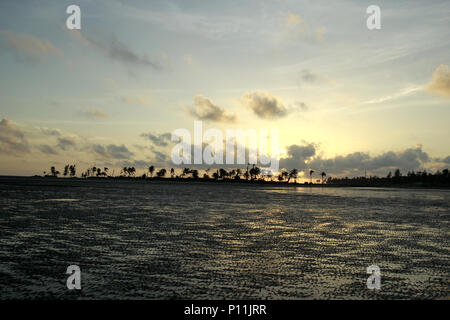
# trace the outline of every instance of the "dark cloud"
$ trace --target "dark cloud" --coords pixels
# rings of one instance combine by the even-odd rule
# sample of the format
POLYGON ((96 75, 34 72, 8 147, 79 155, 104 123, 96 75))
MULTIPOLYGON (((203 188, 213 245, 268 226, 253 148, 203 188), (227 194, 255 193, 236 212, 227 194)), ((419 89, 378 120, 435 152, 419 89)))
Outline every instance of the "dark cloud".
POLYGON ((254 113, 254 114, 263 119, 272 119, 284 117, 288 115, 289 111, 282 102, 280 98, 268 92, 253 92, 251 93, 245 93, 242 99, 243 105, 251 109, 254 113))
POLYGON ((130 159, 134 154, 133 152, 129 151, 127 147, 124 144, 120 145, 110 144, 106 146, 105 146, 98 144, 93 144, 92 149, 96 154, 105 158, 122 159, 130 159))
POLYGON ((148 133, 144 133, 140 136, 146 138, 155 145, 157 146, 161 146, 163 147, 168 145, 168 144, 171 140, 171 135, 170 133, 156 134, 148 133))
POLYGON ((237 120, 237 116, 233 114, 229 114, 225 109, 215 104, 209 99, 200 94, 193 97, 194 107, 190 108, 187 108, 187 112, 198 119, 203 120, 208 120, 216 122, 234 122, 237 120))
POLYGON ((321 80, 321 76, 320 76, 317 74, 315 74, 310 71, 306 69, 305 69, 300 72, 300 79, 306 82, 313 83, 317 82, 321 80))
POLYGON ((59 153, 52 147, 44 144, 45 145, 42 145, 38 146, 39 151, 41 151, 43 153, 51 155, 55 155, 59 153))
POLYGON ((302 169, 306 167, 306 161, 309 160, 316 155, 316 146, 310 142, 309 144, 299 145, 292 145, 287 147, 287 158, 280 158, 280 168, 292 169, 293 168, 302 169))
POLYGON ((333 82, 333 81, 328 78, 327 76, 316 73, 313 72, 307 69, 303 69, 299 74, 299 84, 301 85, 305 84, 310 85, 314 85, 329 84, 333 82))
POLYGON ((315 170, 322 170, 332 174, 350 174, 354 172, 360 173, 366 170, 374 173, 378 173, 399 168, 403 170, 416 170, 422 168, 424 164, 428 163, 431 159, 427 153, 423 151, 421 146, 414 148, 410 148, 399 152, 389 151, 376 156, 372 156, 364 152, 356 152, 345 155, 340 155, 326 159, 317 155, 317 146, 311 143, 305 144, 301 145, 292 145, 287 148, 287 157, 280 159, 280 168, 290 169, 294 168, 301 169, 311 168, 315 170))
POLYGON ((401 168, 408 170, 416 169, 420 167, 423 163, 430 161, 430 158, 426 152, 422 151, 421 146, 416 148, 410 148, 405 150, 401 152, 396 152, 390 151, 382 154, 382 155, 374 157, 368 162, 368 169, 388 168, 388 167, 392 168, 396 167, 401 168))
POLYGON ((154 149, 152 149, 152 152, 154 156, 152 160, 158 164, 170 163, 168 162, 171 161, 170 155, 168 155, 164 153, 154 149))
POLYGON ((29 152, 30 148, 29 144, 23 132, 9 120, 4 117, 0 122, 0 152, 10 154, 17 155, 29 152))
POLYGON ((426 163, 430 161, 430 158, 427 153, 422 150, 421 147, 411 148, 399 152, 389 151, 377 156, 371 156, 367 153, 359 152, 352 153, 345 156, 337 156, 334 158, 329 159, 315 158, 308 165, 312 167, 327 170, 331 173, 340 174, 357 170, 368 170, 372 172, 379 172, 399 168, 403 170, 416 170, 421 168, 426 163))
POLYGON ((76 142, 72 138, 68 137, 59 137, 58 139, 58 143, 57 145, 60 149, 65 151, 76 146, 76 142))

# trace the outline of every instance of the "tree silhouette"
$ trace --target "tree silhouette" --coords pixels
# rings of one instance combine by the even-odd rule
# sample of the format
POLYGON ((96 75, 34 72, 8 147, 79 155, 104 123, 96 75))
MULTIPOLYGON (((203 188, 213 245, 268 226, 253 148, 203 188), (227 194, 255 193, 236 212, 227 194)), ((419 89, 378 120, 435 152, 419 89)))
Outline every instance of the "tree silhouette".
POLYGON ((220 168, 219 171, 219 177, 223 179, 227 177, 228 177, 229 174, 228 174, 227 170, 226 170, 222 168, 220 168))
POLYGON ((322 181, 322 185, 324 181, 324 177, 326 176, 326 173, 325 172, 321 172, 322 181))
POLYGON ((152 164, 148 169, 149 172, 151 177, 152 177, 155 170, 154 166, 152 164))
POLYGON ((53 165, 51 168, 51 174, 53 177, 57 177, 60 173, 60 172, 56 170, 56 169, 53 165))
POLYGON ((258 176, 259 174, 260 176, 261 170, 261 169, 253 164, 253 165, 249 172, 252 180, 256 180, 258 176))
POLYGON ((70 173, 70 177, 75 177, 76 175, 76 165, 74 164, 75 165, 70 165, 69 168, 70 173))
POLYGON ((289 183, 290 179, 292 178, 294 179, 294 183, 295 183, 297 178, 298 172, 298 170, 294 168, 295 169, 292 169, 289 173, 289 177, 287 182, 289 183))
POLYGON ((235 179, 239 180, 241 175, 242 175, 242 171, 239 167, 238 169, 236 169, 235 179))
POLYGON ((190 174, 190 169, 188 168, 184 168, 182 172, 181 177, 184 177, 190 174))
POLYGON ((63 175, 66 177, 69 173, 69 165, 66 165, 64 168, 63 175))
POLYGON ((165 176, 167 171, 165 168, 163 168, 156 173, 159 178, 160 176, 160 178, 165 176))
POLYGON ((309 170, 310 178, 310 182, 312 185, 312 175, 314 172, 315 171, 311 169, 309 170))

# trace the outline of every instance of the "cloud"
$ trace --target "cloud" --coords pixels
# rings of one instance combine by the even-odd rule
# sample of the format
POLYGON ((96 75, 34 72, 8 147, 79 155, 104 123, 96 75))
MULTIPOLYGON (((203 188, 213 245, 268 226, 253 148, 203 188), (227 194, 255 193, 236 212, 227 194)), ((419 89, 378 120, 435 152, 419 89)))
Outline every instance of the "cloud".
POLYGON ((161 152, 155 149, 152 149, 153 156, 152 161, 153 162, 157 165, 162 165, 170 163, 170 158, 168 155, 161 152))
POLYGON ((65 151, 76 146, 76 142, 70 137, 59 137, 58 139, 58 143, 57 145, 60 149, 65 151))
POLYGON ((38 146, 39 151, 46 154, 55 155, 59 153, 52 147, 48 145, 45 144, 43 145, 38 146))
POLYGON ((328 83, 332 82, 328 77, 317 73, 315 73, 307 69, 304 69, 299 73, 300 81, 304 83, 315 84, 319 84, 328 83))
POLYGON ((355 152, 345 155, 340 155, 330 158, 324 158, 318 154, 318 146, 312 143, 303 143, 303 145, 292 145, 287 147, 287 156, 280 159, 280 167, 287 169, 304 169, 311 168, 315 170, 322 170, 328 173, 341 175, 344 174, 360 173, 365 170, 371 171, 373 173, 385 173, 385 171, 392 170, 398 168, 405 170, 416 170, 421 168, 425 164, 432 160, 427 153, 423 151, 421 146, 414 148, 409 148, 399 152, 388 151, 376 156, 372 156, 368 153, 364 152, 355 152))
POLYGON ((297 26, 303 22, 303 20, 297 15, 290 12, 289 12, 286 17, 285 22, 286 27, 289 28, 293 28, 296 26, 297 26))
POLYGON ((187 108, 187 112, 191 115, 201 120, 208 120, 216 122, 237 122, 237 115, 228 113, 225 109, 215 104, 209 99, 198 93, 193 99, 194 107, 190 108, 187 108))
POLYGON ((0 30, 0 34, 4 37, 0 37, 0 41, 3 39, 2 43, 0 45, 0 49, 8 50, 13 53, 15 57, 19 60, 26 60, 30 61, 37 60, 50 56, 57 56, 62 55, 62 51, 54 47, 52 43, 47 40, 38 38, 27 34, 18 34, 5 30, 0 30))
POLYGON ((284 117, 288 115, 289 111, 284 105, 280 98, 268 92, 254 92, 250 93, 245 93, 242 99, 243 105, 251 109, 259 118, 266 119, 272 119, 284 117))
POLYGON ((124 102, 128 104, 149 105, 150 105, 151 101, 150 99, 145 97, 141 97, 137 96, 138 97, 130 96, 123 96, 120 98, 122 102, 124 102))
POLYGON ((287 147, 287 157, 280 159, 280 167, 288 169, 296 168, 301 169, 306 167, 306 161, 312 158, 316 153, 316 145, 309 143, 305 143, 302 145, 291 145, 287 147))
POLYGON ((121 145, 110 144, 106 146, 105 146, 98 144, 93 144, 92 149, 96 154, 105 158, 122 159, 130 159, 134 154, 133 152, 129 151, 127 147, 123 144, 121 145))
POLYGON ((92 38, 85 35, 78 31, 72 30, 71 33, 82 42, 92 46, 104 54, 111 59, 122 63, 129 66, 144 67, 149 67, 158 70, 162 69, 162 65, 160 63, 153 61, 148 58, 146 54, 140 55, 119 40, 113 35, 109 40, 105 41, 97 39, 92 38))
POLYGON ((301 111, 307 111, 309 109, 308 105, 307 105, 303 102, 295 102, 293 105, 294 108, 301 111))
POLYGON ((115 166, 118 167, 130 167, 143 168, 147 168, 149 164, 147 161, 141 160, 123 160, 115 163, 115 166))
POLYGON ((396 99, 411 95, 412 94, 419 91, 423 90, 423 86, 412 86, 403 89, 393 94, 370 100, 364 102, 364 104, 376 104, 396 99))
POLYGON ((427 153, 422 150, 420 146, 416 148, 409 148, 403 151, 395 152, 391 150, 377 156, 371 156, 370 154, 362 152, 356 152, 343 156, 338 156, 328 159, 316 158, 307 163, 310 167, 328 171, 332 173, 339 174, 347 173, 353 171, 369 170, 373 172, 377 172, 395 169, 398 168, 405 170, 416 170, 431 160, 427 153))
POLYGON ((318 43, 323 42, 326 33, 326 29, 322 26, 314 27, 304 21, 299 15, 289 12, 288 12, 284 21, 284 29, 287 35, 291 38, 297 39, 299 38, 308 41, 318 43))
POLYGON ((40 131, 46 135, 51 136, 61 136, 61 130, 52 128, 40 127, 40 131))
POLYGON ((80 114, 86 117, 91 118, 100 119, 104 119, 108 117, 107 114, 104 113, 98 109, 92 109, 85 111, 81 111, 80 114))
POLYGON ((154 145, 163 147, 168 145, 168 144, 171 140, 171 134, 169 133, 165 133, 157 135, 155 135, 151 133, 144 133, 139 136, 144 137, 151 141, 154 145))
POLYGON ((441 64, 441 65, 437 67, 433 73, 431 83, 427 86, 427 91, 445 96, 450 97, 450 70, 449 66, 441 64))
POLYGON ((30 147, 28 142, 23 132, 8 119, 4 118, 0 122, 0 152, 8 154, 19 155, 30 151, 30 147))
POLYGON ((300 74, 301 79, 307 82, 314 83, 314 82, 318 82, 321 78, 318 74, 315 74, 310 71, 306 69, 303 69, 300 74))
POLYGON ((443 163, 448 164, 450 165, 450 156, 448 156, 444 158, 437 158, 435 159, 438 163, 439 162, 443 163))

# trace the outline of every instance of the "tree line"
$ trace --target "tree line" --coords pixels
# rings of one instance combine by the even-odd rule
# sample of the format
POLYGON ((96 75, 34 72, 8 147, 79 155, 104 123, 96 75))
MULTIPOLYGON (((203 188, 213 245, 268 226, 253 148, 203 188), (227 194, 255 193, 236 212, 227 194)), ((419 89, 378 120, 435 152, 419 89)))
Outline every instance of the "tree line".
MULTIPOLYGON (((134 178, 149 179, 158 178, 185 179, 193 179, 231 181, 247 181, 296 183, 299 175, 299 170, 295 168, 289 171, 283 170, 275 175, 271 172, 263 172, 259 166, 248 164, 246 170, 238 168, 228 170, 223 168, 215 169, 207 168, 201 177, 198 169, 186 168, 181 169, 181 173, 177 174, 174 168, 167 169, 163 168, 158 170, 151 164, 142 175, 137 175, 137 169, 132 166, 122 168, 117 176, 106 167, 103 168, 94 166, 87 169, 81 173, 81 178, 134 178)), ((326 172, 321 171, 314 183, 313 180, 314 169, 305 170, 305 176, 309 173, 309 182, 305 180, 304 184, 315 184, 339 186, 376 186, 399 185, 420 185, 433 186, 450 185, 450 177, 448 169, 434 173, 430 173, 425 170, 417 172, 409 171, 405 176, 401 173, 400 169, 396 169, 393 175, 390 171, 386 177, 371 176, 355 177, 334 177, 328 176, 326 172)), ((76 165, 67 164, 64 168, 62 176, 66 177, 76 177, 76 165)), ((58 177, 61 173, 53 165, 48 173, 44 171, 44 177, 58 177)))

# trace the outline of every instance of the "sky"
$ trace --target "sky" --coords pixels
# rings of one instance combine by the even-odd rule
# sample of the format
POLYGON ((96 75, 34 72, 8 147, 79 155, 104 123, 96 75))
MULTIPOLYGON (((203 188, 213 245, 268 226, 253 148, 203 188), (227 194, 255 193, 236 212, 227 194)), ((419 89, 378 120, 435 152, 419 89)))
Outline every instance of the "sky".
POLYGON ((53 165, 60 169, 66 164, 76 164, 79 172, 91 166, 118 168, 135 165, 139 173, 151 166, 172 168, 170 135, 176 128, 185 128, 193 132, 194 120, 202 120, 204 128, 230 129, 277 129, 279 133, 280 168, 323 171, 335 176, 372 174, 385 175, 396 168, 403 170, 441 170, 450 166, 450 66, 450 1, 327 1, 129 1, 106 0, 98 1, 0 1, 0 175, 28 175, 41 174, 53 165), (73 3, 81 8, 81 30, 68 30, 66 8, 73 3), (381 8, 381 29, 368 30, 366 7, 374 4, 381 8))

